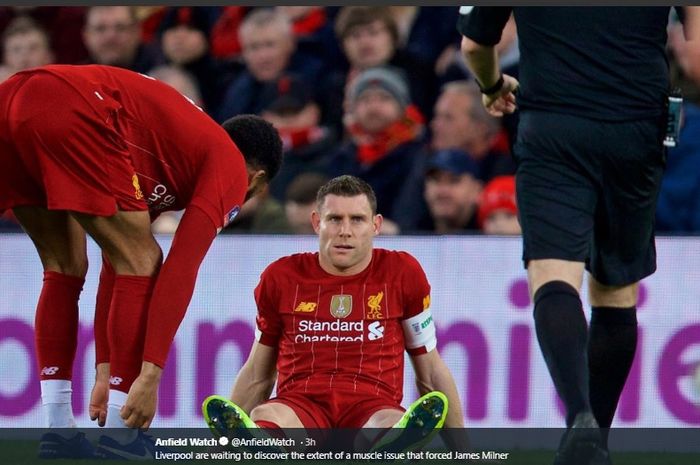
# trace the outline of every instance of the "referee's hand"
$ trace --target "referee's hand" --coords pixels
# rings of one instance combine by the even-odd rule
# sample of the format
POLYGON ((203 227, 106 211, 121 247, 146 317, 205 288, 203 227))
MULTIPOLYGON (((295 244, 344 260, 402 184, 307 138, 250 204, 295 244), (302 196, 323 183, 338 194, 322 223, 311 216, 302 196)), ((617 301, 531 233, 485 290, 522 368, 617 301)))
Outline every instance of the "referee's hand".
POLYGON ((501 117, 505 114, 513 113, 516 109, 516 100, 515 91, 519 88, 519 83, 514 77, 504 74, 503 77, 504 82, 502 87, 497 91, 491 94, 482 94, 482 100, 483 104, 486 109, 492 116, 501 117))

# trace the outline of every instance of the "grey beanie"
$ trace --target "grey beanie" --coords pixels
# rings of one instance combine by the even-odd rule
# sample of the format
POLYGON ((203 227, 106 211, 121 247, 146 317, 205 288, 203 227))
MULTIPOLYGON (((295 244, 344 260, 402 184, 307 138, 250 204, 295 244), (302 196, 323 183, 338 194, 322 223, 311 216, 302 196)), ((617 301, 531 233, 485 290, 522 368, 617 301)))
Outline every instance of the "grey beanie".
POLYGON ((389 93, 395 98, 402 108, 405 108, 410 102, 409 90, 405 79, 400 69, 388 67, 377 67, 366 70, 356 77, 349 92, 350 101, 354 103, 359 96, 366 90, 373 87, 379 87, 389 93))

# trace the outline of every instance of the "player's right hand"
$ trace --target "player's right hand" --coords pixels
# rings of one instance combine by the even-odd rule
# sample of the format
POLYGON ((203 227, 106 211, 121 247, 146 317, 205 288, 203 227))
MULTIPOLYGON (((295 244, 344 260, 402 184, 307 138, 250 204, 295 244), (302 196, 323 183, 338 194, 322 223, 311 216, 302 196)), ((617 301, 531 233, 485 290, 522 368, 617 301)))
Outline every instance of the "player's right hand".
POLYGON ((104 427, 106 423, 107 409, 109 393, 109 384, 108 380, 103 380, 97 379, 93 387, 90 399, 89 408, 89 416, 92 421, 96 421, 100 427, 104 427))
POLYGON ((516 108, 516 102, 515 91, 519 88, 519 83, 514 77, 504 74, 503 75, 504 83, 500 90, 491 94, 482 94, 482 103, 490 115, 497 117, 501 117, 505 114, 509 114, 514 112, 516 108))
POLYGON ((126 402, 121 410, 120 415, 127 427, 132 428, 148 429, 155 415, 157 402, 158 389, 163 369, 152 363, 144 361, 139 375, 134 382, 129 390, 126 402))

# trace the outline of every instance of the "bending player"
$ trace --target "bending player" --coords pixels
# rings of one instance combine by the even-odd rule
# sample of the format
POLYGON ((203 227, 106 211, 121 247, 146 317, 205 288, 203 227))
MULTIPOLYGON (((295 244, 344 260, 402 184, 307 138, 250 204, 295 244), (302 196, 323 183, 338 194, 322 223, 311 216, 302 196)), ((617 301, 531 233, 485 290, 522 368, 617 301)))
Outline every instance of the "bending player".
MULTIPOLYGON (((49 427, 66 428, 76 426, 71 407, 71 371, 77 343, 78 301, 88 267, 85 231, 99 244, 105 258, 99 286, 95 323, 97 378, 91 401, 90 416, 109 427, 148 428, 155 414, 157 390, 172 340, 189 304, 200 264, 214 238, 236 215, 244 201, 258 192, 278 171, 281 161, 281 142, 275 128, 258 117, 246 116, 225 121, 222 128, 174 89, 151 78, 121 69, 103 66, 64 66, 54 65, 18 73, 0 85, 0 101, 5 102, 0 127, 0 211, 10 207, 35 244, 44 268, 44 281, 36 313, 36 341, 43 399, 49 427), (150 229, 150 222, 163 211, 186 209, 162 268, 162 252, 150 229)), ((79 434, 69 440, 53 433, 42 442, 42 456, 58 458, 84 454, 86 439, 79 434)), ((134 430, 117 442, 105 436, 101 443, 103 456, 113 457, 130 450, 129 441, 139 439, 134 430)))
POLYGON ((380 231, 383 216, 376 213, 376 198, 369 184, 353 176, 341 176, 330 181, 318 190, 317 210, 312 213, 312 225, 319 238, 319 252, 297 254, 279 259, 266 268, 255 291, 258 312, 256 338, 248 359, 236 379, 230 401, 214 395, 204 402, 203 411, 208 423, 217 436, 241 428, 377 428, 422 426, 426 430, 447 426, 455 429, 463 425, 462 410, 453 378, 436 349, 435 328, 430 310, 430 286, 419 263, 409 253, 373 248, 373 239, 380 231), (404 413, 400 405, 403 395, 404 350, 408 351, 416 374, 418 388, 423 397, 404 413), (276 397, 269 399, 277 376, 276 397))

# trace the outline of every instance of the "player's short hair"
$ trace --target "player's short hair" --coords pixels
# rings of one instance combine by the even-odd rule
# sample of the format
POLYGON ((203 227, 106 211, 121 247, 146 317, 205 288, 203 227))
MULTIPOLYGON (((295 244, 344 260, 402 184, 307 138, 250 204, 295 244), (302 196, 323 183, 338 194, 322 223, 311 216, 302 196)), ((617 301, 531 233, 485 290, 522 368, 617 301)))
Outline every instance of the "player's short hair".
POLYGON ((246 164, 257 170, 265 170, 267 183, 271 181, 279 171, 283 158, 282 142, 278 132, 271 123, 256 115, 246 114, 233 117, 225 121, 222 125, 245 158, 246 164))
POLYGON ((326 196, 331 195, 346 197, 352 197, 364 194, 367 198, 373 215, 377 213, 377 202, 375 194, 371 186, 363 180, 357 177, 349 175, 343 175, 332 179, 325 184, 318 190, 317 197, 317 202, 319 210, 326 196))

